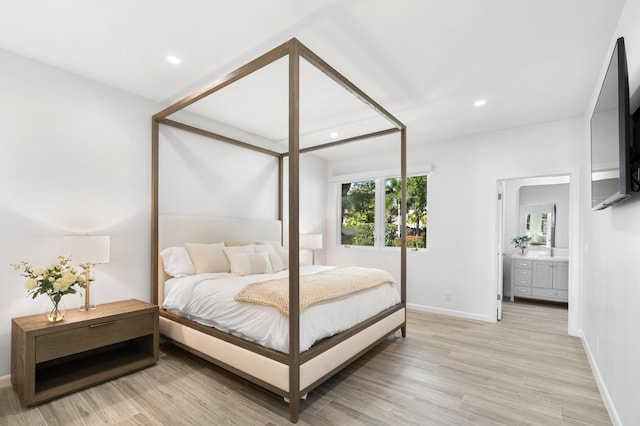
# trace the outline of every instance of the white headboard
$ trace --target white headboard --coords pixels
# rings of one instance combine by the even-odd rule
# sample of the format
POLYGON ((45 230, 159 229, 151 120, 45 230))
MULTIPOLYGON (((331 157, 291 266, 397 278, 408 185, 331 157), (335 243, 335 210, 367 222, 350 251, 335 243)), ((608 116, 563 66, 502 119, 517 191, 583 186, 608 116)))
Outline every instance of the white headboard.
MULTIPOLYGON (((168 247, 183 246, 185 242, 202 243, 231 242, 281 241, 282 235, 282 225, 280 220, 241 218, 231 218, 199 216, 160 215, 158 223, 158 246, 160 251, 168 247)), ((158 254, 158 299, 160 306, 164 297, 164 282, 168 277, 164 270, 162 260, 158 254)))

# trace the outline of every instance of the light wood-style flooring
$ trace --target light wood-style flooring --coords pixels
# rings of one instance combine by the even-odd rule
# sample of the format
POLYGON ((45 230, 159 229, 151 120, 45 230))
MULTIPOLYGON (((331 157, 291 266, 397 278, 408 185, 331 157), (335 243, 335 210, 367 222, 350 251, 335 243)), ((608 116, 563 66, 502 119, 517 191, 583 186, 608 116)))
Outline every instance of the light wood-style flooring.
MULTIPOLYGON (((567 336, 567 310, 563 307, 525 303, 505 303, 503 321, 495 324, 418 312, 409 312, 407 338, 391 337, 311 393, 302 404, 299 425, 606 425, 610 423, 579 338, 567 336)), ((288 407, 281 398, 167 344, 162 344, 161 359, 157 365, 110 382, 28 409, 22 408, 12 388, 0 388, 0 425, 82 425, 105 424, 130 425, 155 424, 178 425, 288 425, 288 407)))

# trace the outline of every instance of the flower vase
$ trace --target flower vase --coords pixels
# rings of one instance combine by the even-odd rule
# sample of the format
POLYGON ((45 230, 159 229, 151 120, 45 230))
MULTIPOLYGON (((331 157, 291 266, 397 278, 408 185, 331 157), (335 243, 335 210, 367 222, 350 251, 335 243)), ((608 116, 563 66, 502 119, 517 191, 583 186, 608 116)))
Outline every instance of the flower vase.
POLYGON ((524 247, 520 247, 521 253, 521 255, 524 255, 522 256, 526 255, 526 249, 528 248, 524 247))
POLYGON ((55 299, 56 296, 49 296, 50 303, 46 312, 46 317, 49 322, 58 322, 63 320, 66 312, 66 308, 59 295, 57 302, 55 299))

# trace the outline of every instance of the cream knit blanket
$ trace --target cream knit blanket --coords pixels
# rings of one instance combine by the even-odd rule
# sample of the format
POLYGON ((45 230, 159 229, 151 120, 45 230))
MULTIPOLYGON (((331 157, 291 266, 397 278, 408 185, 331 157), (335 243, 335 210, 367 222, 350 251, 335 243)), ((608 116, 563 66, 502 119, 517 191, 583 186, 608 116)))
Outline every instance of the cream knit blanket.
MULTIPOLYGON (((393 283, 393 278, 388 272, 376 269, 351 266, 338 268, 313 274, 300 276, 300 311, 311 305, 338 298, 357 292, 372 288, 387 283, 393 283)), ((289 318, 289 278, 283 278, 248 284, 233 298, 238 301, 275 307, 284 317, 289 318)))

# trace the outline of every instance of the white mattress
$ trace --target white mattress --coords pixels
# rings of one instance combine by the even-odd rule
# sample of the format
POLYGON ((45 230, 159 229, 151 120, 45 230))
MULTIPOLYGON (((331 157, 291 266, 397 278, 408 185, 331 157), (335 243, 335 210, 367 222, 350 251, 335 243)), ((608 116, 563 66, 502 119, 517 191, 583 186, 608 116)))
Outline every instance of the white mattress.
MULTIPOLYGON (((187 318, 284 353, 289 352, 289 326, 288 319, 281 315, 275 308, 247 303, 236 302, 233 297, 249 283, 287 277, 289 272, 285 270, 275 274, 266 274, 239 276, 226 273, 220 274, 203 274, 170 280, 165 283, 165 296, 163 307, 187 318)), ((400 302, 400 295, 396 283, 390 283, 328 302, 313 305, 302 311, 300 317, 300 352, 307 350, 317 341, 343 331, 400 302)), ((300 266, 300 276, 334 268, 325 266, 309 266, 300 266)))

